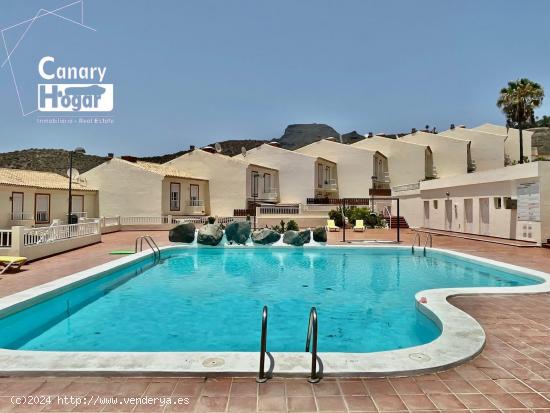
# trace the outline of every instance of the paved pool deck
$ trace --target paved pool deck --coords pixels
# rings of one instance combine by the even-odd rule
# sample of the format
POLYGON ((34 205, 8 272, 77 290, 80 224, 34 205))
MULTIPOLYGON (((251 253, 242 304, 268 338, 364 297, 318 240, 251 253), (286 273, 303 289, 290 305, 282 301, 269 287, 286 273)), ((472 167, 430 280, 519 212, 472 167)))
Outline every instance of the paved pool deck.
MULTIPOLYGON (((480 412, 550 412, 550 294, 454 297, 451 302, 477 319, 488 334, 486 347, 476 359, 444 372, 405 378, 353 378, 325 379, 313 386, 304 379, 275 379, 258 386, 252 378, 221 378, 217 379, 162 377, 0 377, 0 412, 9 411, 131 411, 256 412, 426 412, 467 411, 480 412), (56 396, 80 397, 89 404, 79 406, 56 396), (51 395, 51 399, 36 397, 14 400, 11 396, 38 396, 51 395), (13 404, 18 401, 44 402, 44 404, 13 404), (168 399, 175 405, 162 405, 168 399), (133 401, 123 397, 141 398, 133 401), (156 401, 144 397, 158 397, 156 401)), ((132 248, 135 238, 143 232, 120 232, 103 236, 102 243, 31 263, 20 273, 4 274, 0 280, 0 297, 118 258, 107 254, 110 250, 132 248)), ((523 248, 443 236, 433 236, 434 247, 445 248, 544 271, 550 270, 550 250, 538 248, 523 248)), ((348 238, 394 239, 395 235, 386 230, 372 230, 365 233, 348 233, 348 238)), ((169 245, 166 231, 150 232, 160 245, 169 245)), ((410 245, 414 236, 411 230, 403 230, 402 235, 403 244, 410 245)), ((341 233, 331 233, 329 241, 333 244, 340 244, 341 233)))

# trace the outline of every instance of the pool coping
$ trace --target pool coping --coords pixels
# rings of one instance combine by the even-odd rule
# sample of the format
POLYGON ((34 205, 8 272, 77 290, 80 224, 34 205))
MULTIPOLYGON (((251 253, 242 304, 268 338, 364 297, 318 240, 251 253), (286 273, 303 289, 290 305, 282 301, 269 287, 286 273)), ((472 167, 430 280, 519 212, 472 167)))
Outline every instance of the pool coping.
MULTIPOLYGON (((550 274, 485 258, 450 250, 428 247, 427 251, 435 251, 517 272, 544 281, 540 284, 518 287, 479 287, 432 289, 417 292, 415 296, 417 309, 434 321, 442 330, 441 335, 429 343, 403 349, 366 353, 348 353, 322 352, 318 353, 320 374, 324 376, 378 376, 418 374, 443 370, 460 364, 477 356, 483 349, 486 337, 483 328, 474 318, 448 302, 448 298, 459 295, 474 295, 533 294, 550 292, 550 274)), ((13 375, 45 374, 68 375, 108 374, 113 375, 129 375, 248 376, 257 374, 259 362, 259 352, 69 352, 16 350, 0 349, 0 374, 13 375)), ((14 294, 0 299, 0 316, 8 315, 95 278, 101 277, 121 267, 152 258, 152 251, 146 251, 103 264, 14 294)), ((270 374, 282 376, 307 376, 311 367, 311 355, 304 352, 274 352, 268 354, 266 364, 270 374)), ((328 245, 324 246, 310 246, 306 249, 386 248, 410 249, 410 246, 368 245, 328 245)), ((173 245, 160 248, 161 250, 197 248, 193 246, 173 245)), ((244 246, 231 246, 230 248, 259 248, 244 246)))

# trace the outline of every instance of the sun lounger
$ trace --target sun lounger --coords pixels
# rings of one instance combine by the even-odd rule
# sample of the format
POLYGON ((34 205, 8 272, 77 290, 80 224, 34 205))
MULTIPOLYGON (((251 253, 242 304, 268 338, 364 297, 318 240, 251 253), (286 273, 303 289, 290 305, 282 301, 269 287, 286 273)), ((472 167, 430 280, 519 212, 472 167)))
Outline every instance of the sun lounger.
POLYGON ((27 261, 26 257, 4 256, 0 256, 0 266, 4 266, 4 268, 0 271, 0 275, 4 273, 9 269, 13 269, 20 270, 22 265, 27 261))
POLYGON ((362 232, 366 229, 365 228, 364 221, 360 219, 357 219, 354 228, 353 226, 353 231, 362 232))
POLYGON ((340 228, 337 226, 336 225, 334 220, 329 220, 331 219, 327 220, 327 230, 330 231, 339 231, 340 228))

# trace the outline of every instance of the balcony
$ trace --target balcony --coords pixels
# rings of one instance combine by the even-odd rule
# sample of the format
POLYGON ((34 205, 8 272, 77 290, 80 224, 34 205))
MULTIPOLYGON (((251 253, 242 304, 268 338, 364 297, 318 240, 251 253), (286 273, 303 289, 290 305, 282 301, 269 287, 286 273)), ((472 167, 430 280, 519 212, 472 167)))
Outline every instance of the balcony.
POLYGON ((194 200, 189 200, 187 204, 184 207, 184 213, 187 215, 205 215, 206 211, 205 210, 204 200, 192 199, 194 200))
POLYGON ((279 199, 279 192, 278 188, 270 188, 270 189, 262 192, 258 192, 254 197, 254 194, 249 194, 249 200, 254 200, 254 199, 258 202, 262 201, 269 202, 277 202, 279 199))
POLYGON ((29 226, 33 224, 34 222, 34 217, 33 213, 23 212, 15 212, 9 214, 9 225, 12 226, 29 226))
POLYGON ((318 185, 318 189, 326 191, 337 191, 338 189, 337 180, 335 179, 328 179, 330 180, 326 180, 322 183, 319 183, 318 185))
POLYGON ((391 196, 391 192, 390 183, 389 179, 381 180, 373 179, 372 182, 372 188, 369 189, 369 195, 374 196, 391 196))

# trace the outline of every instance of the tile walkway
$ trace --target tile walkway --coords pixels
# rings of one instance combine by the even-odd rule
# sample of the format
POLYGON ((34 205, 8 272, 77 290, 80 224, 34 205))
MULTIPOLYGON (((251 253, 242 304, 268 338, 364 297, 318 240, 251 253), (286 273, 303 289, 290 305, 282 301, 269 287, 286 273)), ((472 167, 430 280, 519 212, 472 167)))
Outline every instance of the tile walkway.
MULTIPOLYGON (((314 386, 302 378, 277 378, 258 386, 252 378, 106 377, 0 377, 0 412, 65 411, 83 412, 87 411, 220 412, 454 412, 550 413, 550 294, 518 296, 477 296, 452 298, 452 303, 475 317, 487 332, 487 344, 481 355, 467 363, 443 372, 412 377, 390 378, 327 378, 314 386)), ((5 295, 116 258, 107 254, 109 250, 130 247, 138 232, 107 234, 103 243, 32 263, 21 274, 9 274, 0 281, 0 295, 5 295)), ((550 270, 550 250, 507 246, 441 236, 434 238, 434 246, 456 250, 542 270, 550 270)), ((153 233, 157 240, 166 244, 166 232, 153 233)), ((403 237, 405 244, 410 244, 413 234, 405 230, 403 237)), ((369 236, 380 238, 391 234, 370 232, 369 236)), ((331 234, 331 243, 339 243, 337 234, 331 234)), ((352 235, 358 238, 365 234, 352 235)))

